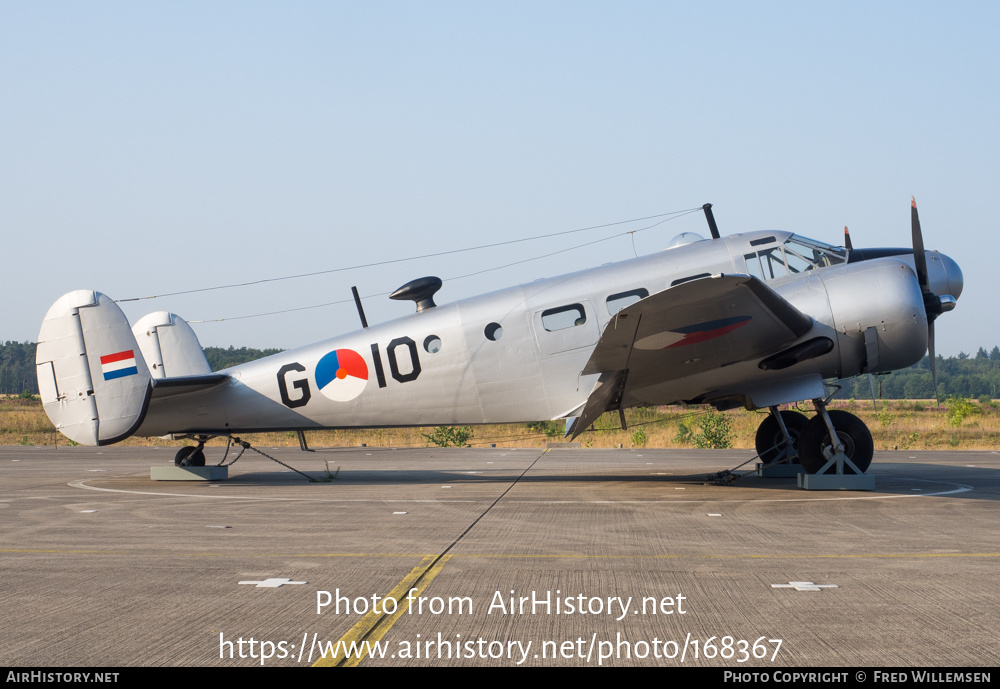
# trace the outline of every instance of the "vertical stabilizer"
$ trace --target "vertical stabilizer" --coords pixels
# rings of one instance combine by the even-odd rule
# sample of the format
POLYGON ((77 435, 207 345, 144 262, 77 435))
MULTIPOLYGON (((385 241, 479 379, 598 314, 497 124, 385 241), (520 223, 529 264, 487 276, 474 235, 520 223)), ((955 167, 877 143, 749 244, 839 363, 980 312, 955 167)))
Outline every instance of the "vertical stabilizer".
POLYGON ((133 334, 149 367, 152 377, 157 380, 167 377, 178 377, 210 374, 212 372, 196 335, 191 327, 183 318, 165 311, 159 311, 148 314, 135 323, 132 329, 133 334))
POLYGON ((78 290, 62 296, 51 307, 43 320, 36 351, 36 368, 43 407, 56 428, 73 441, 88 445, 104 445, 123 440, 138 428, 146 412, 152 387, 148 368, 123 312, 110 298, 98 292, 87 290, 78 290))

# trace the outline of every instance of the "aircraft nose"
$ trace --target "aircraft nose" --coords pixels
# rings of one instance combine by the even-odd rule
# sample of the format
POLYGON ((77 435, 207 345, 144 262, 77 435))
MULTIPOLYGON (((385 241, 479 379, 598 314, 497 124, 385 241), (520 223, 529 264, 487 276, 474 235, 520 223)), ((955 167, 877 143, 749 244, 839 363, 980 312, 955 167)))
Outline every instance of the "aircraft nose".
POLYGON ((943 254, 942 257, 951 290, 950 294, 957 299, 962 293, 964 286, 964 276, 958 264, 953 259, 943 254))
POLYGON ((934 251, 926 251, 929 285, 932 292, 937 295, 950 295, 957 300, 962 293, 964 286, 964 277, 960 268, 957 263, 947 255, 934 251))

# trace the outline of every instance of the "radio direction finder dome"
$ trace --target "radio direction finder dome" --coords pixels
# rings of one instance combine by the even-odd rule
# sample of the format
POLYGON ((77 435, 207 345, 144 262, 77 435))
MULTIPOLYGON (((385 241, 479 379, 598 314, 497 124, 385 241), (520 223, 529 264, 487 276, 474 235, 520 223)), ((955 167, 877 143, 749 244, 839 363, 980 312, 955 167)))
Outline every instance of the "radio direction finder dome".
POLYGON ((690 232, 684 232, 674 237, 668 244, 666 248, 669 249, 705 240, 704 237, 696 233, 690 232))

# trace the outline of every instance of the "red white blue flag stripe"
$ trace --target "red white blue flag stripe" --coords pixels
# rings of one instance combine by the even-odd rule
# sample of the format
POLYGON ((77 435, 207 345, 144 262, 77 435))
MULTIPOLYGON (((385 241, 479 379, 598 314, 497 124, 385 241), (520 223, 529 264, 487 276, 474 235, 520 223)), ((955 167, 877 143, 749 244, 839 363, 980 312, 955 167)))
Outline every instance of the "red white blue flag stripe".
POLYGON ((135 356, 133 349, 102 356, 100 360, 105 381, 136 374, 138 373, 135 356))

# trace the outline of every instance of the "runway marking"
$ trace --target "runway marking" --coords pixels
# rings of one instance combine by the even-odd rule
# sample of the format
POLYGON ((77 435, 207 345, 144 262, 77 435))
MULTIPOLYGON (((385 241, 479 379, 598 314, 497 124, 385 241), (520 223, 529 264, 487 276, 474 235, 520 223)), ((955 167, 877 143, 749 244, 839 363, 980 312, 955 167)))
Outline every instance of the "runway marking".
POLYGON ((242 500, 259 501, 288 501, 311 502, 354 503, 366 503, 370 502, 385 503, 436 503, 440 502, 455 503, 468 503, 481 502, 481 500, 449 500, 445 501, 434 499, 346 499, 330 498, 326 499, 316 498, 280 497, 225 495, 213 495, 174 493, 106 488, 86 485, 87 481, 105 479, 78 479, 66 484, 71 487, 105 492, 140 495, 147 495, 159 497, 242 500))
POLYGON ((303 581, 293 581, 288 578, 269 578, 264 580, 250 581, 239 581, 238 585, 254 585, 255 588, 279 588, 284 585, 304 585, 309 582, 303 581))
MULTIPOLYGON (((334 650, 348 648, 352 643, 359 644, 364 641, 374 643, 380 640, 392 626, 409 608, 410 592, 415 589, 414 598, 420 595, 437 575, 451 556, 447 555, 428 555, 401 580, 384 599, 393 598, 395 613, 389 614, 373 610, 368 613, 333 646, 334 650)), ((335 653, 330 657, 325 656, 312 665, 315 667, 353 667, 359 665, 366 657, 355 655, 349 657, 335 653)), ((387 603, 383 602, 383 611, 387 603)))
POLYGON ((838 585, 824 584, 816 584, 810 581, 794 581, 787 584, 772 584, 771 588, 793 588, 797 591, 804 591, 819 592, 826 588, 838 588, 838 585))
MULTIPOLYGON (((721 503, 753 503, 839 501, 870 500, 943 496, 968 492, 975 490, 973 486, 942 481, 934 481, 918 479, 902 479, 914 481, 923 481, 927 483, 948 484, 958 487, 950 490, 916 495, 910 494, 846 496, 823 498, 819 497, 783 498, 744 498, 735 500, 717 499, 696 499, 674 500, 670 499, 658 500, 591 500, 587 501, 523 500, 510 500, 506 504, 596 504, 601 503, 624 504, 677 504, 710 502, 721 503)), ((684 490, 683 487, 676 490, 684 490)))
MULTIPOLYGON (((674 504, 711 502, 720 503, 810 502, 831 501, 873 500, 943 496, 973 491, 974 486, 945 481, 903 478, 898 480, 957 486, 950 490, 917 494, 843 496, 838 497, 749 498, 731 500, 714 498, 676 500, 672 499, 644 500, 508 500, 506 504, 674 504)), ((175 493, 105 488, 87 485, 87 481, 107 479, 76 479, 66 484, 71 487, 105 492, 163 497, 260 501, 287 501, 337 503, 425 503, 458 504, 482 502, 491 498, 462 500, 458 499, 361 499, 277 497, 242 495, 214 495, 175 493)), ((686 487, 675 487, 675 490, 686 490, 686 487)))

